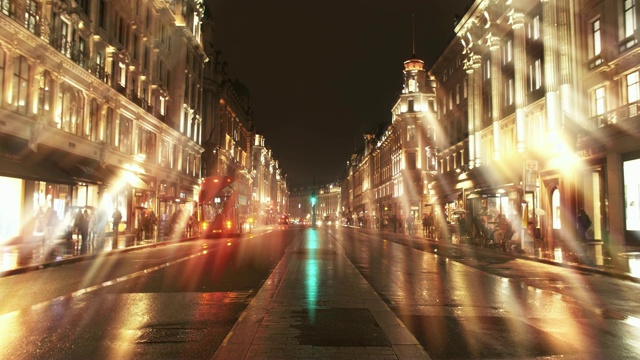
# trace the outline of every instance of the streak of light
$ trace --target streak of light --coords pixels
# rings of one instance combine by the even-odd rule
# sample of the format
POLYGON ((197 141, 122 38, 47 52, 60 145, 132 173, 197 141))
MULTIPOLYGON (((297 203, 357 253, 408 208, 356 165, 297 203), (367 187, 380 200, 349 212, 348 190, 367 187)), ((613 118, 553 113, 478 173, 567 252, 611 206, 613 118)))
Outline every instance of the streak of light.
MULTIPOLYGON (((88 293, 103 288, 147 274, 151 272, 159 270, 197 257, 205 254, 207 252, 203 251, 179 259, 156 266, 135 272, 128 275, 122 276, 115 279, 104 281, 102 283, 80 289, 65 295, 58 296, 58 297, 35 304, 30 307, 32 309, 39 309, 52 303, 65 301, 88 293)), ((22 310, 17 310, 0 316, 1 319, 7 316, 13 316, 22 310)))
POLYGON ((631 316, 629 316, 623 321, 626 323, 637 328, 640 328, 640 318, 635 317, 631 316))
POLYGON ((14 344, 20 339, 27 335, 20 330, 26 328, 18 323, 18 312, 16 311, 11 313, 0 316, 0 332, 3 336, 0 336, 0 349, 5 349, 5 350, 0 350, 0 358, 10 358, 9 354, 3 353, 9 349, 13 348, 12 344, 14 344))
POLYGON ((636 277, 640 277, 640 257, 636 256, 630 257, 628 259, 629 268, 629 272, 632 276, 636 277))

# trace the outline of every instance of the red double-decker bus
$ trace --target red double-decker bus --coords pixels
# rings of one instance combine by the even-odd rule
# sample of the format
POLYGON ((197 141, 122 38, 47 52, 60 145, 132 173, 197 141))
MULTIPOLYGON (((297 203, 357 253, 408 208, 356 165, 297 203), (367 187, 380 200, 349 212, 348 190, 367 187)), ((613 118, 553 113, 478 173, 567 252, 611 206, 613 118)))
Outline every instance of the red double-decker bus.
POLYGON ((249 211, 249 207, 247 193, 247 187, 230 176, 210 176, 202 179, 200 186, 200 191, 198 203, 198 217, 201 236, 205 237, 224 236, 237 236, 241 234, 248 219, 249 211))

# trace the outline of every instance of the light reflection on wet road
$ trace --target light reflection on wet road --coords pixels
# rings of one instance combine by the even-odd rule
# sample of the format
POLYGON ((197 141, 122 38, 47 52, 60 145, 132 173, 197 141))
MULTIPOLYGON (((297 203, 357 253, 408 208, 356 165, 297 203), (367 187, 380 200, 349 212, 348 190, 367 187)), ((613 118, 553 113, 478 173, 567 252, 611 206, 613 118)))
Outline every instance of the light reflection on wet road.
POLYGON ((401 236, 372 234, 352 229, 344 229, 335 233, 337 243, 344 249, 348 257, 422 344, 434 359, 481 358, 522 358, 563 356, 579 359, 640 359, 640 329, 636 320, 640 317, 640 285, 602 276, 576 272, 568 269, 487 253, 464 253, 460 250, 440 248, 438 254, 422 250, 423 245, 420 240, 409 240, 401 236))
POLYGON ((0 279, 0 334, 0 359, 173 359, 177 358, 210 359, 252 297, 282 256, 292 237, 283 232, 267 238, 247 236, 241 240, 201 240, 148 249, 22 274, 0 279))

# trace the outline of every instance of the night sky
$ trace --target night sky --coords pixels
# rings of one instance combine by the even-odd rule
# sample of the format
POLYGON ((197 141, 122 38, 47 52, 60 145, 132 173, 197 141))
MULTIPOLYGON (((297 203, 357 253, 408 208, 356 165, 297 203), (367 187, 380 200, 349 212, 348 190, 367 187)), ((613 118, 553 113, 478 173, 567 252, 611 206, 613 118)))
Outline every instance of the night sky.
POLYGON ((454 15, 462 15, 472 0, 206 0, 214 19, 214 46, 221 51, 230 77, 239 80, 249 88, 256 130, 265 137, 266 145, 272 150, 291 186, 312 183, 313 179, 319 184, 337 180, 342 173, 352 153, 363 146, 363 133, 375 131, 377 124, 391 122, 391 109, 401 89, 403 62, 412 58, 412 15, 415 23, 415 55, 430 68, 454 37, 454 15))

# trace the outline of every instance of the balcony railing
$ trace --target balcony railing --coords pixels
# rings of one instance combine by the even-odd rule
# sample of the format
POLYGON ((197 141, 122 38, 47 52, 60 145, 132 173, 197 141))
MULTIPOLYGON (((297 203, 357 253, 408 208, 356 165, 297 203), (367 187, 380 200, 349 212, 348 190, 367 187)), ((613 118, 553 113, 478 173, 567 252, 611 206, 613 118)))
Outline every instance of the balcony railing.
POLYGON ((50 23, 43 13, 41 3, 37 2, 31 2, 28 6, 22 1, 11 0, 7 1, 5 0, 0 3, 0 12, 12 19, 17 23, 35 35, 47 41, 49 37, 50 27, 50 23))
POLYGON ((95 63, 91 63, 88 68, 87 70, 92 74, 105 83, 108 84, 110 83, 111 73, 107 72, 105 67, 106 66, 95 63))
POLYGON ((591 118, 590 122, 594 128, 599 128, 623 122, 639 115, 640 113, 640 101, 628 104, 605 113, 591 118))
MULTIPOLYGON (((91 60, 87 52, 86 48, 81 47, 79 42, 69 41, 66 37, 66 35, 60 32, 51 32, 50 39, 50 45, 63 54, 69 58, 74 62, 83 68, 88 71, 90 68, 91 60)), ((85 46, 89 46, 86 43, 85 46)))

